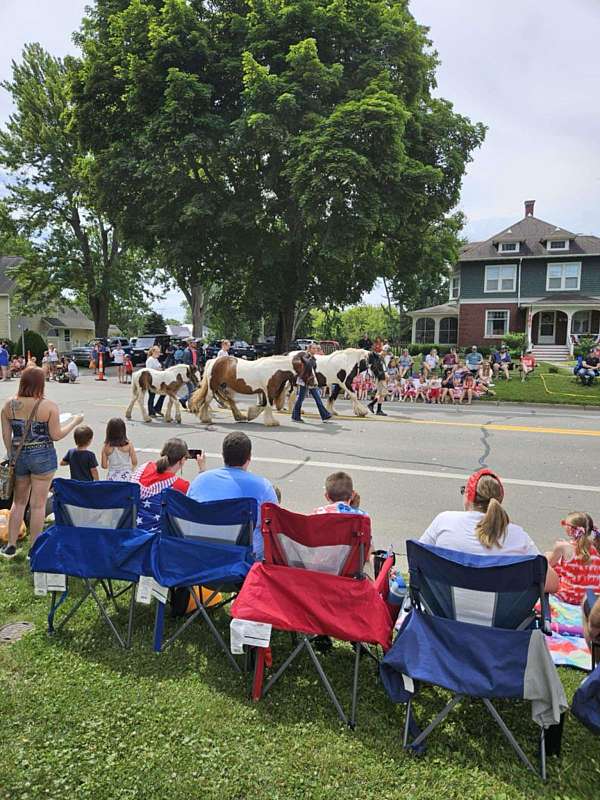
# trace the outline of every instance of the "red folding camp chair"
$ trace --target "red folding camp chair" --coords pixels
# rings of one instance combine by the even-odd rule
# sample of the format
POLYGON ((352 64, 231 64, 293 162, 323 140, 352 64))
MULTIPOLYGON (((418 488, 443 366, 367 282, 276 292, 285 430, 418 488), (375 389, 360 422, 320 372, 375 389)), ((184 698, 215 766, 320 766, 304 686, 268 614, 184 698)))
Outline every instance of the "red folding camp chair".
POLYGON ((268 503, 262 506, 262 531, 264 539, 264 561, 253 565, 231 610, 233 618, 271 624, 273 628, 293 633, 296 646, 264 686, 266 648, 257 647, 252 696, 256 702, 268 692, 297 657, 306 650, 341 720, 353 728, 356 721, 360 659, 364 651, 374 657, 367 645, 380 645, 385 652, 390 646, 395 615, 386 603, 393 557, 388 558, 374 583, 363 572, 371 550, 370 518, 357 514, 300 515, 268 503), (351 712, 349 716, 345 713, 315 652, 314 639, 318 635, 354 643, 355 650, 351 712))

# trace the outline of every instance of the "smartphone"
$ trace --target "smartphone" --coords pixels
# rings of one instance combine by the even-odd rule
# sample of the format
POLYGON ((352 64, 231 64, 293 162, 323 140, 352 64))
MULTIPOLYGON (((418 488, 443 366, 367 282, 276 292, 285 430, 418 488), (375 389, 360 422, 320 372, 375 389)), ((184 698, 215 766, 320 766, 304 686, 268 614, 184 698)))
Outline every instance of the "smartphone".
POLYGON ((202 449, 198 449, 188 448, 188 458, 191 459, 195 459, 198 457, 202 456, 203 451, 202 449))

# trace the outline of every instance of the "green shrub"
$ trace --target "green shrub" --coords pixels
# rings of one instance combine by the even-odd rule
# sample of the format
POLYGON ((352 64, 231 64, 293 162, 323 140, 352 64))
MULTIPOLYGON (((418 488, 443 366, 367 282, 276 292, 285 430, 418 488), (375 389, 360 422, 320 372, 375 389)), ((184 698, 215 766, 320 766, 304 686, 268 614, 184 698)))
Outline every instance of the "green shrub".
POLYGON ((596 337, 581 337, 579 343, 575 346, 574 351, 574 356, 584 356, 588 354, 589 350, 596 347, 596 337))
POLYGON ((25 353, 22 352, 22 337, 15 344, 13 352, 16 352, 17 354, 26 356, 28 351, 36 358, 38 366, 40 367, 44 352, 47 350, 47 344, 44 340, 41 335, 34 331, 26 330, 24 334, 25 353))
POLYGON ((553 365, 550 365, 548 368, 548 372, 551 374, 558 374, 559 372, 559 368, 553 365))
POLYGON ((516 353, 517 358, 526 349, 527 341, 527 337, 525 333, 517 332, 510 332, 503 337, 503 341, 508 347, 512 357, 516 357, 512 353, 516 353))

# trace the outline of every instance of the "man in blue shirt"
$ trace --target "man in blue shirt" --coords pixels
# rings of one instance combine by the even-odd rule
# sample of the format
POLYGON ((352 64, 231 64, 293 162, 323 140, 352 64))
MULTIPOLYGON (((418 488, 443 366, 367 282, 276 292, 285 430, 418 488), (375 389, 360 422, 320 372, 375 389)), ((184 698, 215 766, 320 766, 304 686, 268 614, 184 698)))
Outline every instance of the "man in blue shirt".
POLYGON ((477 376, 480 366, 482 362, 483 358, 482 354, 478 351, 477 346, 473 345, 470 352, 466 356, 465 360, 468 368, 473 375, 477 376))
POLYGON ((0 369, 1 375, 3 380, 9 380, 8 368, 9 364, 9 353, 4 342, 0 342, 0 369))
POLYGON ((199 502, 204 502, 247 497, 255 498, 258 504, 259 513, 253 539, 253 549, 257 559, 262 559, 264 553, 260 512, 261 504, 267 502, 277 503, 277 497, 271 484, 266 478, 248 472, 251 460, 251 440, 244 432, 232 432, 225 437, 222 447, 224 467, 200 473, 192 482, 186 495, 199 502))

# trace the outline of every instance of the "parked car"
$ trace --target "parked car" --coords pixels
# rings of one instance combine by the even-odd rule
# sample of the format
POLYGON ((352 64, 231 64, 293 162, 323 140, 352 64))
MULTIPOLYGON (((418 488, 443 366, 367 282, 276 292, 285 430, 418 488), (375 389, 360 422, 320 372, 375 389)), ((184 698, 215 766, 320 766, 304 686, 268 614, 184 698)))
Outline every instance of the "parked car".
POLYGON ((159 346, 161 350, 161 354, 164 354, 164 350, 171 341, 171 337, 166 334, 142 334, 137 340, 131 354, 132 360, 134 366, 140 365, 145 363, 149 349, 155 345, 159 346))
POLYGON ((265 338, 264 342, 254 342, 253 346, 255 350, 257 359, 258 358, 274 355, 275 353, 275 336, 270 336, 265 338))
POLYGON ((111 351, 120 343, 126 353, 131 354, 131 345, 129 341, 126 337, 112 337, 109 339, 100 337, 89 341, 86 345, 74 348, 69 352, 64 354, 74 359, 78 365, 87 366, 92 359, 96 343, 101 342, 107 349, 104 355, 104 365, 107 366, 112 362, 111 351))
MULTIPOLYGON (((231 340, 231 346, 229 351, 230 355, 240 358, 244 358, 248 360, 255 360, 257 357, 257 352, 254 346, 249 344, 243 340, 231 340)), ((217 340, 212 340, 206 347, 206 356, 207 360, 216 357, 221 347, 221 339, 217 340)))

